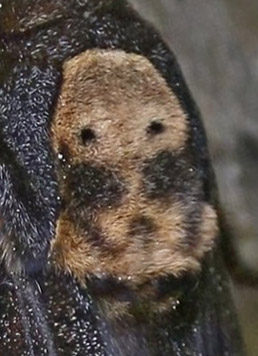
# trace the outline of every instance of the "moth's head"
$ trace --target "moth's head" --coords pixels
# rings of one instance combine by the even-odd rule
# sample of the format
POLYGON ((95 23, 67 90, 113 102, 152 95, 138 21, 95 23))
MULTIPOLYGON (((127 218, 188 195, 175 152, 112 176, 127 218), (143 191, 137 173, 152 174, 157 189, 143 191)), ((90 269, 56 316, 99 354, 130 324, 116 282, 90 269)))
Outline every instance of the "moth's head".
POLYGON ((200 270, 204 256, 213 246, 217 233, 217 218, 215 210, 205 199, 202 179, 189 143, 190 133, 187 116, 176 96, 159 73, 145 57, 120 51, 90 50, 66 62, 64 66, 62 87, 56 110, 52 128, 53 143, 57 158, 57 164, 63 207, 58 223, 57 236, 53 246, 54 257, 58 265, 70 271, 81 279, 90 278, 106 279, 110 277, 124 283, 137 291, 154 281, 171 276, 179 278, 188 274, 194 274, 200 270))

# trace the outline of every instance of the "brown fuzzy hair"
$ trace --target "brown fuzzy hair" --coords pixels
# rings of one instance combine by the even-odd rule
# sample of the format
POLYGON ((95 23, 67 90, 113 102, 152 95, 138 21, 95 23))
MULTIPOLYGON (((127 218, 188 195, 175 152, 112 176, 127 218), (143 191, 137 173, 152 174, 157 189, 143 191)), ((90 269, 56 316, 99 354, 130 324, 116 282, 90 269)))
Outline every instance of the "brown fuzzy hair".
POLYGON ((53 258, 57 266, 72 273, 81 280, 93 277, 111 276, 116 279, 126 281, 127 285, 136 289, 154 279, 165 277, 171 275, 179 277, 187 273, 194 273, 200 270, 203 257, 213 246, 217 233, 217 216, 215 210, 203 197, 202 183, 194 163, 194 158, 188 146, 189 131, 187 117, 177 98, 160 74, 145 57, 116 50, 88 50, 65 63, 63 70, 63 83, 52 126, 53 145, 60 162, 57 165, 63 208, 58 221, 56 236, 52 249, 53 258))

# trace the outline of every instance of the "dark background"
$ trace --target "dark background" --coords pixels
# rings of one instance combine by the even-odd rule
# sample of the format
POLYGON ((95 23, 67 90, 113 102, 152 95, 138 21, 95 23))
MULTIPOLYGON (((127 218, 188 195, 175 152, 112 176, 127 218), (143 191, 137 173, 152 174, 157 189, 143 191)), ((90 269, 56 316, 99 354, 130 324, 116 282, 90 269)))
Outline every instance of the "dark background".
MULTIPOLYGON (((258 0, 218 0, 214 1, 198 0, 131 0, 134 5, 141 11, 142 15, 152 21, 159 30, 176 55, 192 93, 201 111, 209 140, 209 145, 220 191, 220 199, 232 232, 234 245, 240 255, 242 264, 258 273, 258 116, 258 0)), ((258 356, 258 288, 244 286, 235 281, 232 287, 243 332, 249 356, 258 356)))

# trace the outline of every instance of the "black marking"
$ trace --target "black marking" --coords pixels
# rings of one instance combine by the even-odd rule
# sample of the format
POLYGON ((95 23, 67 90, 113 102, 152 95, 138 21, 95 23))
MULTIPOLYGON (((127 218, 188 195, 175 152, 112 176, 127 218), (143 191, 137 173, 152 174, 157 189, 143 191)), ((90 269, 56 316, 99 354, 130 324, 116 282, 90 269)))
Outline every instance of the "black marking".
POLYGON ((93 246, 91 247, 95 247, 103 249, 107 249, 107 242, 105 237, 102 231, 99 231, 101 230, 97 228, 93 228, 87 227, 89 228, 85 230, 87 234, 86 235, 87 242, 88 242, 93 246))
POLYGON ((102 255, 106 255, 106 254, 114 256, 117 248, 115 244, 114 244, 110 241, 108 239, 104 232, 97 226, 93 225, 89 220, 84 221, 86 220, 79 219, 78 225, 81 230, 81 232, 80 230, 81 236, 85 236, 86 241, 90 244, 92 248, 96 248, 102 255))
POLYGON ((199 280, 199 275, 186 275, 178 278, 171 275, 164 277, 160 277, 152 279, 144 284, 132 287, 127 279, 122 279, 109 275, 104 275, 100 277, 92 276, 87 279, 87 285, 91 293, 100 298, 112 298, 117 301, 132 302, 130 303, 150 302, 151 300, 162 301, 169 297, 173 297, 177 298, 187 293, 191 293, 198 288, 199 280), (150 287, 153 290, 150 297, 150 287), (145 294, 146 289, 148 291, 146 295, 145 294))
MULTIPOLYGON (((126 246, 122 246, 115 242, 110 240, 103 230, 98 226, 94 220, 94 213, 92 217, 91 214, 85 214, 82 218, 77 216, 77 212, 69 211, 69 216, 71 219, 71 224, 73 224, 73 220, 77 219, 76 220, 76 225, 79 230, 79 236, 84 237, 86 242, 90 244, 91 248, 96 249, 98 253, 102 258, 106 258, 110 256, 115 258, 123 253, 126 246)), ((63 208, 65 209, 67 205, 63 208)))
POLYGON ((162 151, 157 153, 157 155, 152 158, 145 161, 143 171, 144 179, 143 177, 145 191, 149 198, 168 198, 172 195, 182 197, 192 193, 197 188, 198 174, 197 170, 191 167, 191 163, 189 155, 185 150, 178 152, 162 151))
POLYGON ((147 133, 151 135, 157 135, 163 133, 165 130, 165 126, 159 121, 154 121, 148 126, 147 131, 147 133))
POLYGON ((129 235, 133 237, 145 237, 147 240, 150 236, 150 235, 154 233, 157 229, 152 219, 148 217, 141 215, 142 216, 135 217, 131 222, 129 228, 129 235))
POLYGON ((192 291, 198 287, 199 280, 197 275, 186 275, 181 277, 177 277, 170 275, 165 277, 154 279, 156 280, 152 281, 152 286, 154 287, 156 294, 156 298, 157 300, 161 300, 166 298, 169 296, 180 296, 183 294, 192 292, 192 291))
POLYGON ((83 145, 86 145, 96 140, 96 135, 94 131, 90 128, 83 128, 81 131, 80 136, 81 134, 81 138, 83 145))
POLYGON ((128 286, 125 280, 119 280, 119 279, 109 275, 104 275, 100 277, 93 276, 87 280, 87 285, 91 293, 95 296, 101 298, 113 298, 118 301, 131 302, 135 299, 135 292, 130 288, 128 286))
POLYGON ((73 166, 69 169, 64 180, 65 188, 65 200, 70 203, 71 210, 76 209, 83 210, 104 208, 113 206, 119 203, 125 190, 124 182, 119 178, 117 174, 106 168, 101 166, 96 166, 86 163, 73 166))

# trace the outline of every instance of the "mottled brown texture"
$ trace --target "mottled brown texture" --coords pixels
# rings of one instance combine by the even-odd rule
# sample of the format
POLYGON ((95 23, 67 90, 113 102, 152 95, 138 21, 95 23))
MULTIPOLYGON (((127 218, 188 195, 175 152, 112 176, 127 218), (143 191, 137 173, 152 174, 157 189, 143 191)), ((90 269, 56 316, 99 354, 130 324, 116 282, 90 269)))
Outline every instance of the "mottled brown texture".
POLYGON ((188 136, 187 118, 176 97, 171 91, 164 80, 147 59, 141 56, 126 53, 122 51, 107 51, 93 50, 85 52, 64 64, 63 86, 61 97, 58 103, 53 128, 55 150, 59 150, 61 141, 69 147, 74 163, 81 163, 87 157, 88 162, 104 164, 128 171, 129 165, 134 165, 136 160, 142 160, 161 148, 174 150, 184 147, 188 136), (152 121, 159 120, 166 129, 166 133, 152 137, 146 135, 146 131, 152 121), (84 146, 81 141, 81 131, 89 127, 95 132, 96 141, 84 146))
POLYGON ((58 221, 56 238, 53 244, 53 257, 57 266, 72 273, 82 281, 93 276, 102 277, 111 276, 143 294, 152 295, 149 283, 153 280, 171 275, 181 277, 187 273, 194 274, 200 270, 202 258, 213 246, 217 233, 217 218, 215 210, 203 199, 202 185, 198 174, 193 167, 194 162, 190 151, 186 149, 188 144, 188 125, 186 115, 181 107, 177 98, 148 60, 141 56, 118 51, 93 50, 84 53, 65 63, 64 67, 62 91, 58 101, 52 128, 53 145, 60 162, 57 164, 62 198, 64 199, 64 205, 58 221), (190 235, 189 225, 197 235, 190 238, 197 240, 189 246, 188 240, 190 235), (146 184, 152 190, 158 190, 156 195, 148 194, 146 184), (113 199, 108 196, 111 190, 113 199), (161 164, 156 160, 160 157, 161 164))

